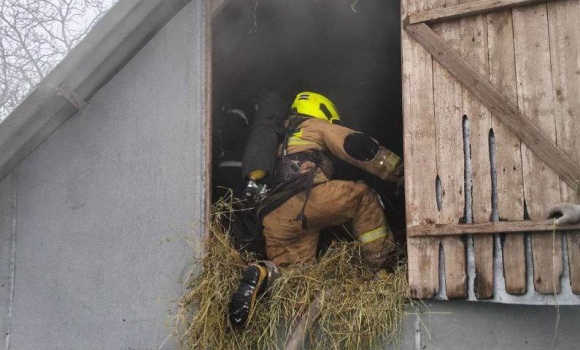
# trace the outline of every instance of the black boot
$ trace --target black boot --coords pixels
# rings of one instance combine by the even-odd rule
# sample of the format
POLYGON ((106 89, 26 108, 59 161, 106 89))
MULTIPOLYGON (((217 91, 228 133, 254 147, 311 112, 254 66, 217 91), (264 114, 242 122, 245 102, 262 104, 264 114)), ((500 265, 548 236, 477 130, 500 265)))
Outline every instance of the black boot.
POLYGON ((240 328, 245 327, 254 310, 257 297, 266 289, 267 279, 268 277, 267 268, 256 263, 254 263, 244 268, 242 275, 242 279, 237 289, 233 294, 229 306, 229 320, 233 327, 240 328))

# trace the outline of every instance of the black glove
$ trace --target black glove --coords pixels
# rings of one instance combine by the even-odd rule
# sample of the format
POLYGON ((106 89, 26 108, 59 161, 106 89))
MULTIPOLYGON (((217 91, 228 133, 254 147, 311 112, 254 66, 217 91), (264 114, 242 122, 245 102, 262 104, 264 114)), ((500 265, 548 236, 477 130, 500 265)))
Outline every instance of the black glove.
POLYGON ((395 184, 396 191, 396 195, 398 198, 398 194, 404 189, 404 165, 402 161, 400 163, 396 165, 395 169, 389 174, 386 180, 395 184))

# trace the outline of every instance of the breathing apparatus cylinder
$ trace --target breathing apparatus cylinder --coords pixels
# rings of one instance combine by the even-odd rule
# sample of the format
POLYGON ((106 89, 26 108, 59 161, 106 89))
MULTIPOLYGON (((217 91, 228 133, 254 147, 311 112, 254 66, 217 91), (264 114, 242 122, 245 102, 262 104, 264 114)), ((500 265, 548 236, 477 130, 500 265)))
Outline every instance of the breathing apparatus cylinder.
POLYGON ((266 183, 270 180, 269 177, 274 171, 275 161, 284 128, 283 123, 287 115, 287 104, 278 92, 268 92, 261 97, 257 104, 257 111, 253 122, 243 158, 242 165, 242 173, 246 180, 251 180, 266 183))

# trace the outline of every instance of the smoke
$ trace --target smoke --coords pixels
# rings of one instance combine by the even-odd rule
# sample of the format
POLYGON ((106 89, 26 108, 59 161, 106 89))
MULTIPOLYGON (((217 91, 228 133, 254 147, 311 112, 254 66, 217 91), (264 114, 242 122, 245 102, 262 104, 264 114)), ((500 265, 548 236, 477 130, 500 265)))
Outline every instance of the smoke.
MULTIPOLYGON (((251 0, 232 2, 213 22, 213 94, 214 128, 219 125, 219 118, 225 117, 221 111, 236 108, 243 109, 252 121, 256 99, 267 90, 276 90, 282 93, 289 106, 297 92, 308 90, 325 94, 335 102, 341 114, 344 125, 372 136, 385 146, 401 156, 403 149, 402 134, 400 18, 399 0, 358 0, 355 5, 353 0, 251 0)), ((404 194, 383 181, 352 167, 341 165, 335 175, 342 179, 363 180, 382 196, 388 208, 385 213, 399 243, 403 244, 405 227, 404 194)), ((214 178, 216 185, 227 185, 214 178)), ((235 187, 236 183, 232 182, 229 187, 235 187)))
POLYGON ((401 84, 400 61, 400 20, 399 1, 369 0, 358 1, 353 12, 353 0, 285 0, 232 2, 215 20, 213 29, 214 53, 214 110, 219 110, 221 106, 251 108, 252 102, 262 91, 275 89, 282 91, 290 103, 293 96, 301 90, 311 90, 325 94, 337 104, 346 125, 371 135, 384 145, 402 154, 401 84))

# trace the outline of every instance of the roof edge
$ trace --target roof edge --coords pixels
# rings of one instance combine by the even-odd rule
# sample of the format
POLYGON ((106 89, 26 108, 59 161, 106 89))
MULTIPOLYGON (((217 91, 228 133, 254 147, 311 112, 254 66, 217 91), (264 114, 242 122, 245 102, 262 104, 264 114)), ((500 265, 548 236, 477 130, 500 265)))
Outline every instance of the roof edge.
POLYGON ((192 0, 121 0, 112 7, 86 36, 0 124, 0 181, 29 154, 68 119, 83 109, 89 99, 103 86, 180 10, 192 0))

